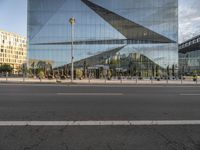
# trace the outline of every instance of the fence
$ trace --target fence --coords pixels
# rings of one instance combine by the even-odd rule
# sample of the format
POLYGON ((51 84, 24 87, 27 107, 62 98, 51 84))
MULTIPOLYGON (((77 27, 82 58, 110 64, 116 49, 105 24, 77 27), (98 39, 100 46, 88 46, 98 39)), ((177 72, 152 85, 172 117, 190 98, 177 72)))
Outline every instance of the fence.
MULTIPOLYGON (((169 78, 150 78, 132 77, 114 77, 116 78, 106 79, 108 78, 102 79, 96 79, 92 78, 82 79, 76 79, 72 82, 78 84, 126 84, 131 85, 150 84, 174 84, 178 85, 179 84, 200 85, 200 78, 198 77, 185 77, 177 78, 173 77, 169 78)), ((24 75, 25 76, 21 75, 15 76, 17 75, 13 75, 3 74, 5 75, 0 75, 0 82, 3 83, 52 83, 56 84, 57 83, 69 84, 71 83, 71 79, 67 79, 55 78, 49 79, 43 78, 45 79, 37 78, 29 78, 24 75)))

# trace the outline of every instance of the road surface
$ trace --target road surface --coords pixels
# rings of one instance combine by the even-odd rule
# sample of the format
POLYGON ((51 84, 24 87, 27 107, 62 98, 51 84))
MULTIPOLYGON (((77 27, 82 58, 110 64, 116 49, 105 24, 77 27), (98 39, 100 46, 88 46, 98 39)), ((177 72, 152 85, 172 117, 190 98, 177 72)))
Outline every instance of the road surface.
POLYGON ((48 84, 44 85, 36 84, 27 85, 13 84, 0 84, 0 150, 8 150, 12 149, 21 150, 46 150, 103 150, 157 150, 200 150, 200 86, 164 86, 160 85, 148 86, 133 86, 111 85, 107 86, 101 85, 54 85, 48 84))

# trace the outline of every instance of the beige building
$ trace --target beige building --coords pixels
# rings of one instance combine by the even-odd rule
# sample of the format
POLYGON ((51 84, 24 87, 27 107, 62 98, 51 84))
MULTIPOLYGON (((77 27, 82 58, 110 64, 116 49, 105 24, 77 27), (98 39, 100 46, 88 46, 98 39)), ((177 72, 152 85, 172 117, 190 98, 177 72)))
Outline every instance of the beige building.
POLYGON ((27 60, 27 42, 26 44, 27 39, 26 38, 14 33, 8 32, 5 31, 0 29, 0 65, 4 64, 8 64, 10 65, 14 68, 14 72, 15 74, 20 73, 22 68, 23 64, 25 64, 27 60))

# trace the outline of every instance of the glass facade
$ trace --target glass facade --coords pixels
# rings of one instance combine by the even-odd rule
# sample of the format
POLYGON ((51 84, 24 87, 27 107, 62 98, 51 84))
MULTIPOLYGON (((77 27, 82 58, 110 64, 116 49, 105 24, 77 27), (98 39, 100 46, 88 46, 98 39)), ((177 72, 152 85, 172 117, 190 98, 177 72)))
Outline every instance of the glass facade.
POLYGON ((200 48, 199 50, 197 49, 198 50, 188 52, 186 53, 179 53, 179 65, 180 69, 179 69, 181 74, 186 75, 193 75, 198 74, 199 76, 200 72, 200 48))
POLYGON ((200 34, 199 36, 193 37, 193 38, 188 40, 184 42, 179 45, 179 73, 183 75, 196 75, 196 74, 200 75, 200 34))
POLYGON ((73 16, 76 20, 74 38, 74 51, 75 67, 80 68, 85 68, 101 66, 107 66, 115 70, 122 70, 128 74, 133 75, 137 75, 154 76, 154 72, 158 67, 162 72, 168 68, 172 68, 172 66, 178 67, 178 0, 55 0, 28 0, 28 27, 29 49, 29 60, 36 60, 51 61, 54 68, 70 65, 71 59, 71 26, 68 19, 73 16))

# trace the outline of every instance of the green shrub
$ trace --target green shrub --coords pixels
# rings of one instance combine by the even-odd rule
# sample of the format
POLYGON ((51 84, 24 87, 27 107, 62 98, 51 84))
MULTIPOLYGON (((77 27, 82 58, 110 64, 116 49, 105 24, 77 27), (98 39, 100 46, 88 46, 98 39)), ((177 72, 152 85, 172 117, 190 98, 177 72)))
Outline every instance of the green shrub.
POLYGON ((0 66, 0 72, 6 73, 6 72, 10 73, 14 70, 13 69, 9 64, 2 64, 4 65, 0 66))
POLYGON ((44 79, 45 77, 44 71, 39 71, 38 76, 40 79, 44 79))
POLYGON ((80 79, 83 77, 83 71, 80 69, 76 69, 76 77, 80 79))

